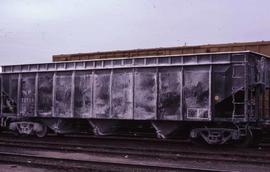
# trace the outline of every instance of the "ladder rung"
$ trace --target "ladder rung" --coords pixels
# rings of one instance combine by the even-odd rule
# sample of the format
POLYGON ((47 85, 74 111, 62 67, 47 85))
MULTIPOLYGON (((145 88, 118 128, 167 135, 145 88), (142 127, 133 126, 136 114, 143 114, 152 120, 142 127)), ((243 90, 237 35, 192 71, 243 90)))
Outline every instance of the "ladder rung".
POLYGON ((245 104, 245 102, 231 102, 234 104, 245 104))
POLYGON ((231 77, 234 79, 240 79, 245 77, 231 77))

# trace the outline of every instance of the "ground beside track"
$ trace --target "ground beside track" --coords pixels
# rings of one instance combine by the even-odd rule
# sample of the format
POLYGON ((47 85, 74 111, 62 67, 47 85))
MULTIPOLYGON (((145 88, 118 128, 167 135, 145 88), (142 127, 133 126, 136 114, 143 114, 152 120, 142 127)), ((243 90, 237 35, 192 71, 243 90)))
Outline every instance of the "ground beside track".
POLYGON ((37 168, 24 166, 15 164, 0 164, 0 172, 52 172, 52 169, 37 168))

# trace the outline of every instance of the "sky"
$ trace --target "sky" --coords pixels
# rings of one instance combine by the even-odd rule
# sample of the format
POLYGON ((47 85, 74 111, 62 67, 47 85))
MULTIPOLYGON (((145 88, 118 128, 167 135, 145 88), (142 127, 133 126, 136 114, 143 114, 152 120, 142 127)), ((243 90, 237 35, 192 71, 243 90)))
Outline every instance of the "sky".
POLYGON ((237 42, 270 40, 270 14, 269 12, 270 0, 45 0, 0 0, 0 65, 11 64, 51 62, 54 54, 82 53, 89 52, 132 49, 166 47, 175 46, 207 44, 237 42))

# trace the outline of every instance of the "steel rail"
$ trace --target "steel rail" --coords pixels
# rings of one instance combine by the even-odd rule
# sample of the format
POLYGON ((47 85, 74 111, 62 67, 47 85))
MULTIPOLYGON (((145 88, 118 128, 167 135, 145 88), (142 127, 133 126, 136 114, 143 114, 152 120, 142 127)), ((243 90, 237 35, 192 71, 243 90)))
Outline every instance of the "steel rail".
POLYGON ((208 168, 192 168, 186 167, 168 166, 156 165, 132 163, 116 162, 110 162, 90 160, 79 160, 63 158, 50 157, 46 157, 38 155, 30 155, 26 154, 12 153, 0 152, 0 162, 5 163, 15 163, 29 166, 60 169, 89 170, 122 171, 132 170, 135 171, 154 171, 152 170, 159 171, 177 171, 208 172, 230 172, 227 170, 220 170, 208 168))
POLYGON ((158 158, 170 160, 185 160, 208 161, 223 162, 234 163, 262 165, 270 165, 270 155, 250 154, 238 153, 232 152, 234 153, 226 152, 228 153, 220 152, 211 152, 201 151, 193 150, 195 151, 185 150, 173 150, 152 148, 130 147, 98 145, 81 144, 67 143, 48 142, 40 141, 28 141, 1 139, 0 137, 0 147, 11 147, 28 149, 49 150, 71 152, 78 152, 87 153, 104 154, 109 155, 120 156, 127 155, 135 157, 158 158))

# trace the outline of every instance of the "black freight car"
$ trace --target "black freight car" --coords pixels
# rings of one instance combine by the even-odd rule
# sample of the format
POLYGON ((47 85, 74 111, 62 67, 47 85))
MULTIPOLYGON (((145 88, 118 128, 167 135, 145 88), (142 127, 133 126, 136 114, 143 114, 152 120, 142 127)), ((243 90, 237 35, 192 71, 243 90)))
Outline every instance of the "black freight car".
POLYGON ((147 123, 155 130, 157 137, 166 138, 177 131, 181 134, 187 131, 192 139, 200 139, 210 144, 222 144, 232 141, 241 141, 249 143, 268 126, 269 119, 269 99, 270 59, 263 55, 248 51, 240 52, 227 52, 145 57, 133 58, 102 59, 96 60, 60 62, 54 63, 12 65, 2 66, 1 83, 1 127, 10 129, 21 134, 35 134, 40 137, 45 136, 49 129, 57 133, 79 132, 83 130, 81 126, 87 123, 92 132, 99 135, 115 134, 121 126, 132 127, 137 127, 147 123))

